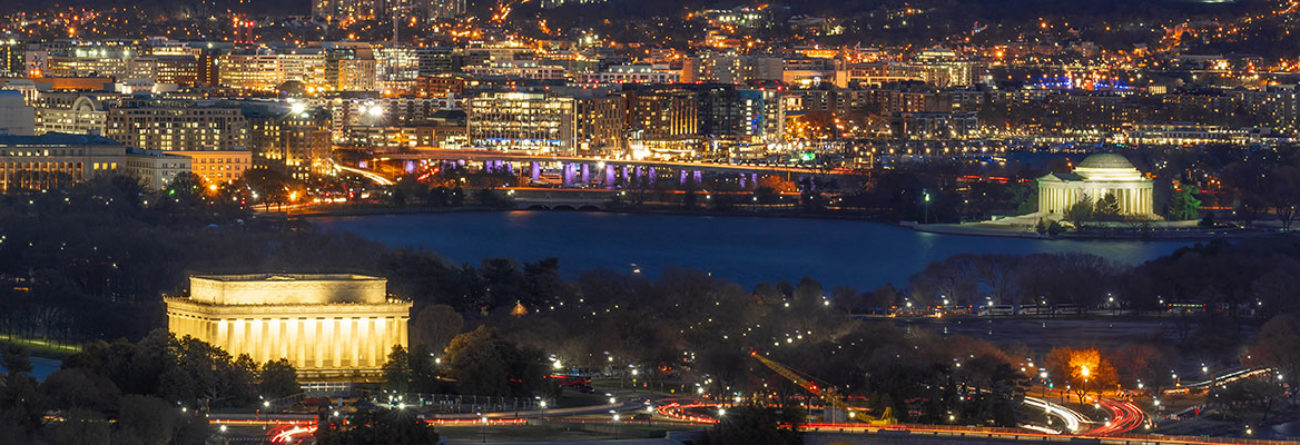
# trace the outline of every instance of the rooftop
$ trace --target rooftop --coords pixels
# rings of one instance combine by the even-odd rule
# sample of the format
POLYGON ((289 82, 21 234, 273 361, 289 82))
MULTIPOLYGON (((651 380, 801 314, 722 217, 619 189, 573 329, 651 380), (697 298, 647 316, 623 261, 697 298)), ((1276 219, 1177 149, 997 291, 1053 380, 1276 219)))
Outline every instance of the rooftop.
POLYGON ((1124 156, 1111 153, 1100 153, 1091 155, 1082 160, 1075 168, 1103 169, 1134 169, 1135 167, 1124 156))
POLYGON ((50 132, 39 136, 7 135, 0 135, 0 146, 66 146, 89 145, 121 145, 117 142, 101 136, 50 132))

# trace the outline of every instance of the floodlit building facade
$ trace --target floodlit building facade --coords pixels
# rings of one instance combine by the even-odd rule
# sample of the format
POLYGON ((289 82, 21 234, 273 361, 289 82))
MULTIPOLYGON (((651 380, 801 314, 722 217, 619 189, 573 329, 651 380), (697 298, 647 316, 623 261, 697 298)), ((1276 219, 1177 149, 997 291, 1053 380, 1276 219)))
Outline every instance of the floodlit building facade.
POLYGON ((104 137, 53 133, 38 136, 0 135, 0 193, 21 190, 45 190, 88 180, 98 175, 115 174, 125 162, 124 146, 104 137))
POLYGON ((1051 173, 1038 179, 1039 195, 1039 215, 1051 219, 1062 219, 1071 207, 1080 202, 1094 203, 1107 195, 1115 195, 1119 204, 1119 214, 1123 216, 1149 217, 1153 215, 1153 181, 1145 177, 1124 157, 1117 154, 1104 153, 1089 156, 1079 163, 1071 173, 1051 173))
POLYGON ((393 345, 407 346, 407 324, 412 303, 386 295, 386 279, 359 275, 335 274, 312 275, 198 275, 190 277, 190 296, 164 297, 170 332, 178 336, 190 336, 215 345, 235 356, 247 354, 259 363, 283 358, 290 360, 304 380, 368 378, 377 377, 393 345))
POLYGON ((190 171, 201 178, 208 184, 230 183, 241 177, 252 165, 252 152, 247 150, 222 150, 209 149, 201 150, 171 151, 170 154, 186 157, 190 159, 190 171))
POLYGON ((126 175, 136 178, 146 190, 161 190, 167 188, 179 175, 191 173, 191 158, 174 154, 160 150, 146 150, 127 147, 125 154, 124 163, 126 175))

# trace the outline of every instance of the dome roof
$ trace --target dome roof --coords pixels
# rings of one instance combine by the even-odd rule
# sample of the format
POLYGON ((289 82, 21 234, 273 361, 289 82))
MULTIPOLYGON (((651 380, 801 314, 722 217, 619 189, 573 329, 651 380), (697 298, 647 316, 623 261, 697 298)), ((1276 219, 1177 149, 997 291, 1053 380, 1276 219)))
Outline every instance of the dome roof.
POLYGON ((1102 153, 1100 154, 1094 154, 1087 157, 1077 164, 1076 168, 1103 169, 1136 169, 1124 156, 1111 153, 1102 153))

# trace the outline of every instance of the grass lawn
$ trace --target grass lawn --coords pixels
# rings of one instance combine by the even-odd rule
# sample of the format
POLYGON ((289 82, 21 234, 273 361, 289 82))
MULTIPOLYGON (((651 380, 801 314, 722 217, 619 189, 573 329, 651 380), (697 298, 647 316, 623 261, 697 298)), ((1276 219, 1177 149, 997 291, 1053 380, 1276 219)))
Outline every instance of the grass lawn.
POLYGON ((60 342, 52 340, 29 338, 21 336, 6 334, 0 334, 0 344, 12 344, 22 346, 30 350, 33 356, 62 359, 81 351, 81 345, 60 342))

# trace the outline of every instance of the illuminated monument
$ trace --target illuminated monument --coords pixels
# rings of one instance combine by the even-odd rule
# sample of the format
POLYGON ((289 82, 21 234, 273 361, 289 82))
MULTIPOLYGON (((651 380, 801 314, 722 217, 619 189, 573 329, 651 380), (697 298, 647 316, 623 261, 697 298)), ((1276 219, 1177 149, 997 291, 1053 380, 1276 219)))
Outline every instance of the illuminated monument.
POLYGON ((1107 195, 1113 195, 1117 200, 1120 215, 1153 218, 1153 181, 1145 177, 1124 157, 1117 154, 1104 153, 1091 155, 1082 160, 1071 173, 1051 173, 1038 179, 1039 195, 1039 215, 1052 219, 1061 219, 1072 206, 1082 201, 1096 202, 1107 195))
POLYGON ((259 275, 198 275, 190 277, 190 295, 186 297, 165 297, 169 330, 178 337, 189 335, 222 348, 233 356, 248 354, 259 363, 286 358, 297 368, 301 377, 306 380, 377 376, 393 345, 408 346, 407 324, 412 303, 386 296, 386 279, 367 276, 339 274, 311 275, 259 275))

